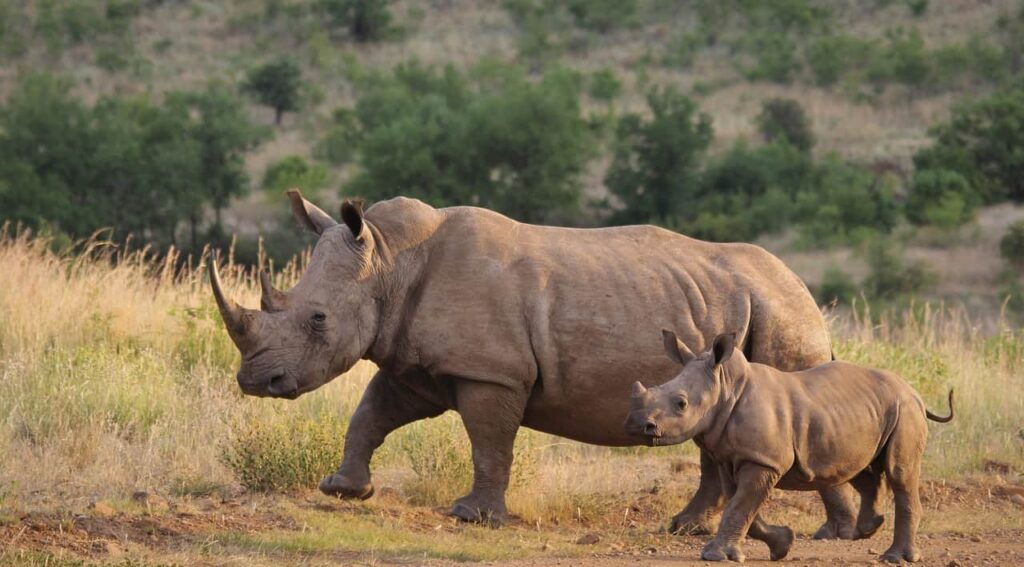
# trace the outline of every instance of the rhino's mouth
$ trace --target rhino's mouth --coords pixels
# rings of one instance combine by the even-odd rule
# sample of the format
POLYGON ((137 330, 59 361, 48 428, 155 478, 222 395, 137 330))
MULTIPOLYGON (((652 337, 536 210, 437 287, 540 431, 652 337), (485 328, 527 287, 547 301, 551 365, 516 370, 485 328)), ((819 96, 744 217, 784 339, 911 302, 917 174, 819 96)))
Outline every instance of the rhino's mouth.
POLYGON ((649 437, 652 446, 656 447, 663 446, 669 446, 683 443, 689 439, 689 437, 683 436, 674 436, 670 437, 656 436, 649 437))
POLYGON ((268 383, 266 389, 267 394, 274 397, 289 399, 295 399, 300 394, 298 384, 295 378, 286 373, 282 373, 272 377, 268 383))

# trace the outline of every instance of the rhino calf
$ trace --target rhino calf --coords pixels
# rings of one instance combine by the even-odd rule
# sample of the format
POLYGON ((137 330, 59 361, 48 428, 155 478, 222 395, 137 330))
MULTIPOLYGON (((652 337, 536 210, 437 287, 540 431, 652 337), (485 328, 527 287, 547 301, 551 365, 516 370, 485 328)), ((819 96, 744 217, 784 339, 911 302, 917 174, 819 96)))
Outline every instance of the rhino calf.
POLYGON ((940 418, 927 410, 918 394, 895 374, 837 361, 799 372, 783 372, 761 364, 751 363, 735 348, 733 335, 718 335, 709 351, 695 356, 671 331, 663 331, 666 353, 684 368, 674 379, 660 386, 645 388, 639 381, 633 385, 632 406, 624 427, 629 434, 646 436, 652 445, 672 445, 691 439, 717 463, 728 501, 715 537, 702 549, 702 560, 744 560, 740 544, 746 534, 769 545, 772 561, 786 557, 794 538, 791 528, 766 524, 758 511, 773 487, 789 490, 815 490, 850 482, 863 498, 857 521, 857 532, 866 537, 877 531, 885 519, 878 509, 882 500, 881 479, 885 476, 895 495, 894 542, 881 559, 893 562, 920 560, 914 541, 922 510, 919 498, 920 465, 928 434, 926 418, 943 423, 953 418, 953 392, 949 393, 950 415, 940 418))

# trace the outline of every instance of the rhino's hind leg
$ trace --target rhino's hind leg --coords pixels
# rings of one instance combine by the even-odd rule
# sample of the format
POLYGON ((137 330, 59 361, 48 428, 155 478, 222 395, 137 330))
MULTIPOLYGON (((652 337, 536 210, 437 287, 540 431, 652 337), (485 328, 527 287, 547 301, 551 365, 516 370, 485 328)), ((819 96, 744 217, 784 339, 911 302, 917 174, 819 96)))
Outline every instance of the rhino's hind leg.
POLYGON ((370 461, 374 452, 391 432, 411 422, 439 415, 445 411, 444 407, 407 389, 379 370, 371 380, 352 417, 346 435, 343 459, 338 471, 326 477, 320 482, 319 489, 325 494, 342 498, 369 498, 374 492, 369 469, 370 461))
POLYGON ((922 514, 919 492, 920 465, 927 434, 927 426, 921 417, 917 422, 912 422, 909 417, 901 416, 900 421, 890 441, 885 458, 885 473, 893 494, 895 506, 894 537, 892 545, 882 556, 881 560, 897 563, 902 561, 915 562, 922 558, 916 548, 916 535, 922 514))
POLYGON ((713 533, 713 517, 723 507, 724 499, 718 465, 702 450, 700 456, 700 475, 698 488, 691 500, 682 511, 672 518, 669 533, 680 535, 704 535, 713 533))
POLYGON ((505 492, 508 486, 513 456, 513 447, 526 405, 526 395, 500 385, 464 380, 460 380, 456 385, 457 409, 461 416, 471 443, 474 472, 474 479, 471 492, 454 503, 450 514, 464 521, 484 523, 494 526, 501 525, 507 518, 505 492))
POLYGON ((819 491, 825 507, 826 515, 826 521, 814 534, 813 539, 843 539, 848 540, 855 539, 856 535, 854 507, 854 489, 848 484, 842 484, 819 491))

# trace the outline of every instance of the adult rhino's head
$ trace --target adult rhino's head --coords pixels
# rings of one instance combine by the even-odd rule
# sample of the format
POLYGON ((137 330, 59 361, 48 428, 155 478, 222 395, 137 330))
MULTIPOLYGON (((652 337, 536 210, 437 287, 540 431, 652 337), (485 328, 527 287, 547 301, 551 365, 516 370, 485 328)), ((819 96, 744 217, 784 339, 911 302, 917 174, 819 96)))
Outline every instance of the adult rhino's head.
POLYGON ((292 289, 285 291, 274 289, 266 272, 260 274, 262 291, 261 308, 257 310, 242 308, 223 293, 215 262, 211 262, 211 284, 221 314, 231 338, 241 352, 241 365, 237 375, 239 385, 245 394, 293 399, 306 392, 316 389, 351 368, 367 351, 375 338, 378 325, 374 239, 368 222, 364 219, 361 202, 344 202, 341 208, 342 223, 338 223, 322 210, 302 198, 298 191, 292 190, 288 192, 293 212, 300 223, 320 236, 305 274, 292 289))

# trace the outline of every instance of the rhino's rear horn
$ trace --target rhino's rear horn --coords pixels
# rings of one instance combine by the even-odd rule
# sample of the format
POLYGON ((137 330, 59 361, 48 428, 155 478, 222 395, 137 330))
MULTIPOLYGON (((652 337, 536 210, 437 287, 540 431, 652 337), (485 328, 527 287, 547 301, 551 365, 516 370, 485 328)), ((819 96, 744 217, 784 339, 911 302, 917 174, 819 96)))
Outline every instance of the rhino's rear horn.
POLYGON ((269 312, 279 311, 284 308, 284 304, 286 297, 284 293, 273 287, 269 274, 266 270, 261 270, 259 275, 262 293, 261 298, 261 310, 269 312))

